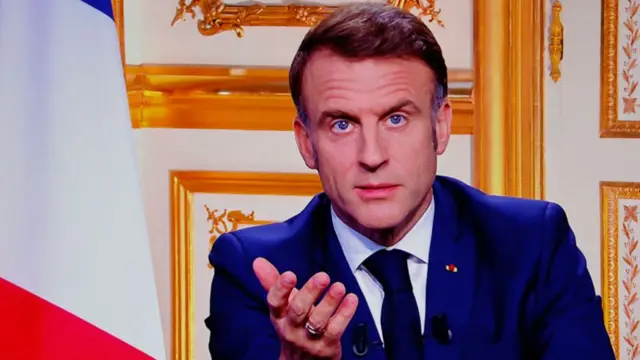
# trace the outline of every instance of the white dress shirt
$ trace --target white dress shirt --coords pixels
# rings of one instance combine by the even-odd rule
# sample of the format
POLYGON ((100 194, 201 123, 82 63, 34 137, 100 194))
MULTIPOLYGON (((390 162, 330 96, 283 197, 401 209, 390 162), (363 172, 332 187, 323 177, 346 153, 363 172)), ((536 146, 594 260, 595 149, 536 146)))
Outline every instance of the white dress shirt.
MULTIPOLYGON (((381 323, 381 313, 384 294, 382 287, 375 278, 366 269, 362 264, 370 255, 384 247, 365 237, 349 227, 340 220, 331 207, 332 222, 336 234, 350 268, 353 272, 372 314, 381 339, 383 339, 381 323)), ((429 252, 432 234, 434 214, 434 201, 432 200, 430 206, 413 228, 397 243, 389 248, 402 250, 410 254, 408 261, 408 268, 420 316, 421 329, 424 329, 425 317, 426 288, 429 252)))

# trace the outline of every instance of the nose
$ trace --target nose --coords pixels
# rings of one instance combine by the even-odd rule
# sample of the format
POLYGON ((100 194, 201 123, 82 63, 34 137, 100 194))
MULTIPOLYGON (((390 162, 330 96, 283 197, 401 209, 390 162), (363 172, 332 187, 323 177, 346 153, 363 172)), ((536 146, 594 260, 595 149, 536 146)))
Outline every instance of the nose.
POLYGON ((370 127, 363 126, 361 133, 361 145, 359 155, 359 160, 360 166, 369 172, 374 172, 381 168, 389 161, 386 152, 386 147, 377 127, 373 126, 368 126, 370 127))

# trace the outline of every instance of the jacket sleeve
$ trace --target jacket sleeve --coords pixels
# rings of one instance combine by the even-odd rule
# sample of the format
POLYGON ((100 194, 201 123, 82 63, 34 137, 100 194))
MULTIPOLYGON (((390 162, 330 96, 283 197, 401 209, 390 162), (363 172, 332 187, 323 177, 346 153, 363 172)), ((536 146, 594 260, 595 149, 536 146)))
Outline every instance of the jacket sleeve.
POLYGON ((601 297, 596 295, 591 276, 588 271, 585 257, 577 246, 574 234, 570 227, 565 213, 560 206, 552 203, 548 205, 545 213, 542 255, 539 265, 536 292, 536 321, 533 333, 533 343, 532 350, 539 353, 534 357, 545 360, 566 359, 583 359, 614 360, 615 356, 604 323, 601 297))
POLYGON ((214 275, 211 288, 209 316, 205 319, 205 323, 210 332, 209 345, 209 351, 212 359, 236 360, 271 359, 278 359, 280 352, 280 343, 270 320, 266 299, 266 293, 259 283, 252 269, 252 259, 248 258, 239 240, 232 234, 224 234, 217 239, 209 256, 209 260, 214 268, 214 275))

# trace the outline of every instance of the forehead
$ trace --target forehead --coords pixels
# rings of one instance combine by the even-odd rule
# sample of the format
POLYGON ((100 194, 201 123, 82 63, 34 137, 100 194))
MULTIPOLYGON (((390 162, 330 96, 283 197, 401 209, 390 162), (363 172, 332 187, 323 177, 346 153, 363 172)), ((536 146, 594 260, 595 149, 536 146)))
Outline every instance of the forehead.
POLYGON ((345 59, 325 49, 313 55, 306 67, 302 83, 305 104, 310 115, 327 107, 332 107, 357 111, 363 111, 395 104, 400 100, 410 100, 422 107, 430 107, 434 83, 434 77, 430 68, 418 59, 388 58, 376 58, 360 60, 345 59))

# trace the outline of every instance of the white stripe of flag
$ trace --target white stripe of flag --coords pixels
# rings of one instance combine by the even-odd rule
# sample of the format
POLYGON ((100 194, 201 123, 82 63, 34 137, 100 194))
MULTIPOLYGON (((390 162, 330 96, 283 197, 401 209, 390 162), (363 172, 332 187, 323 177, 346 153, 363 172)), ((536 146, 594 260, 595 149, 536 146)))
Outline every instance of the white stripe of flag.
POLYGON ((0 0, 0 320, 0 359, 165 359, 160 316, 127 100, 119 46, 110 0, 0 0))

